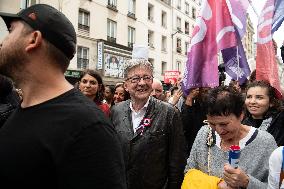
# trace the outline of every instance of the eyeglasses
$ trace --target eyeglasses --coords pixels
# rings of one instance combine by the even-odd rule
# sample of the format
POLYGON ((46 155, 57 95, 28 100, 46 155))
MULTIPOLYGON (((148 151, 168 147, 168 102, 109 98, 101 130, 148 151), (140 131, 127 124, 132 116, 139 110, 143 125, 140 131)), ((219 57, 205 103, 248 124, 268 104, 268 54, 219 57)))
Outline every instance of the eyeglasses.
POLYGON ((126 79, 127 80, 125 81, 130 80, 131 83, 136 83, 140 82, 141 78, 142 79, 146 82, 148 82, 152 81, 153 77, 154 76, 147 75, 143 75, 145 76, 140 77, 142 76, 133 76, 126 79))

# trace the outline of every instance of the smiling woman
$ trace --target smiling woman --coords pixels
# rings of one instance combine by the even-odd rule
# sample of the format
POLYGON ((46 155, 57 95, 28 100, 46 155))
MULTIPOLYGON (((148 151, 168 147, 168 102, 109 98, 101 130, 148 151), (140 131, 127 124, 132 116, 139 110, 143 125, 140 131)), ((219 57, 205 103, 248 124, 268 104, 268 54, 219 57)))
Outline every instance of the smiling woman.
POLYGON ((195 140, 189 157, 187 161, 185 172, 193 169, 197 169, 203 172, 216 177, 223 178, 223 181, 219 182, 217 187, 220 189, 234 188, 261 189, 267 189, 268 162, 269 156, 276 147, 275 141, 269 133, 257 130, 256 128, 242 124, 241 121, 243 119, 244 101, 241 93, 232 88, 224 86, 220 86, 209 91, 207 102, 207 120, 209 124, 202 127, 199 131, 195 140), (231 145, 236 145, 240 146, 241 154, 239 161, 239 168, 234 168, 228 164, 229 150, 231 145))
POLYGON ((245 103, 247 109, 245 118, 242 123, 267 131, 273 135, 279 147, 284 145, 284 112, 280 102, 281 101, 276 98, 274 90, 270 85, 270 84, 264 81, 254 81, 247 86, 247 89, 245 103))

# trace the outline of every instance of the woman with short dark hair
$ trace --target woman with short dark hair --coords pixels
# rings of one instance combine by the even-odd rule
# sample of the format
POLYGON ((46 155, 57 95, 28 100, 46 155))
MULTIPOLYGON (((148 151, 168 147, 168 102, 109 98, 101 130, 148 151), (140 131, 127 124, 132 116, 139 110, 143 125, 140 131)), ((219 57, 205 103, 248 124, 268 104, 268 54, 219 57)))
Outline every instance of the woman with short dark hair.
POLYGON ((277 147, 274 139, 269 133, 258 130, 255 128, 241 123, 244 116, 244 101, 241 93, 230 87, 220 86, 209 91, 207 103, 207 119, 208 125, 203 126, 199 131, 195 140, 189 157, 187 161, 186 172, 190 169, 197 169, 203 172, 216 177, 223 178, 223 180, 217 184, 219 189, 231 188, 262 189, 266 189, 267 187, 268 163, 269 157, 273 150, 277 147), (237 169, 228 164, 228 160, 230 148, 232 145, 236 145, 240 147, 241 154, 239 159, 239 163, 237 169))

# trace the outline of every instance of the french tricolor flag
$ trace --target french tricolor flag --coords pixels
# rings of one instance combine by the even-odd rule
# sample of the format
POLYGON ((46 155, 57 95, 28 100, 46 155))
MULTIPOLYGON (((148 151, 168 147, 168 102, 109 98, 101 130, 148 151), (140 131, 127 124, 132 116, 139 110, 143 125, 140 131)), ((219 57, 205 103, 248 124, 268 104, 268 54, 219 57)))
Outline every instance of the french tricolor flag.
POLYGON ((269 82, 271 86, 275 88, 278 98, 281 98, 282 96, 280 88, 280 83, 278 73, 278 65, 276 62, 276 53, 273 44, 272 38, 272 34, 279 28, 282 23, 284 19, 284 0, 267 0, 261 13, 259 17, 259 21, 257 31, 257 46, 256 69, 256 80, 264 80, 269 82))

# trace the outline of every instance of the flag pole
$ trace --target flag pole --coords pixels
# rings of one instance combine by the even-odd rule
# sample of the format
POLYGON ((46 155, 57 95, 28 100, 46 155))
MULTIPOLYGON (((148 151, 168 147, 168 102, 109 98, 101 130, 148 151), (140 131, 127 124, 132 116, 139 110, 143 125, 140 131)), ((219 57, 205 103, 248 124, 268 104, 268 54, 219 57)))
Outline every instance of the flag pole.
POLYGON ((239 72, 240 68, 239 57, 239 48, 238 45, 236 51, 237 49, 237 82, 239 79, 239 72))

